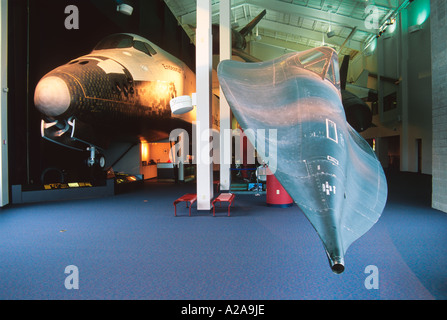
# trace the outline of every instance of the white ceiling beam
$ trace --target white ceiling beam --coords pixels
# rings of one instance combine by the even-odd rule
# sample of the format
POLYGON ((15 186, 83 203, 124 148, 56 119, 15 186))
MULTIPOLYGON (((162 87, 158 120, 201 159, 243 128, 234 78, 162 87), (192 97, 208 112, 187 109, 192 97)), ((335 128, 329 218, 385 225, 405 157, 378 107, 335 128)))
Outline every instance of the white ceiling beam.
MULTIPOLYGON (((177 18, 182 25, 185 24, 195 25, 196 23, 196 12, 194 11, 187 14, 177 17, 177 18)), ((246 4, 246 0, 234 0, 233 2, 232 0, 231 10, 232 10, 246 4)), ((215 3, 217 4, 212 5, 212 15, 219 14, 220 9, 219 8, 220 3, 215 3)))
POLYGON ((262 35, 261 40, 251 41, 254 43, 273 47, 293 51, 304 51, 313 48, 304 44, 282 40, 280 39, 274 38, 270 36, 262 35))
POLYGON ((363 31, 369 33, 375 33, 376 30, 367 29, 365 25, 364 20, 355 19, 350 17, 344 16, 339 15, 335 13, 331 13, 308 7, 305 7, 279 1, 255 0, 246 0, 246 3, 255 6, 278 12, 285 13, 317 20, 329 22, 343 26, 351 28, 357 27, 357 30, 363 31))
MULTIPOLYGON (((306 38, 316 41, 323 41, 323 33, 302 28, 262 19, 258 25, 260 29, 267 29, 273 32, 280 30, 280 32, 306 38)), ((361 42, 350 39, 345 45, 345 47, 355 50, 360 51, 363 45, 361 42)), ((325 37, 325 42, 332 45, 341 46, 346 39, 338 36, 335 36, 327 40, 325 37)), ((240 20, 241 25, 248 23, 248 21, 240 20)))

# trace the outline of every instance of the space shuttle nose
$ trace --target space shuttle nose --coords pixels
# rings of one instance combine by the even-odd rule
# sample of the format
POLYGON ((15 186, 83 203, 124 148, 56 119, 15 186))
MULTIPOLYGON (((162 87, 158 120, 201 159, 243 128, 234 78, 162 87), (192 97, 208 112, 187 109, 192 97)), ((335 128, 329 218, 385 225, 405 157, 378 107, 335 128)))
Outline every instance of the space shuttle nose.
POLYGON ((58 77, 54 76, 50 76, 42 79, 38 84, 35 90, 34 102, 37 109, 42 113, 48 116, 52 116, 53 117, 61 115, 69 108, 71 101, 71 95, 68 87, 65 81, 58 77))

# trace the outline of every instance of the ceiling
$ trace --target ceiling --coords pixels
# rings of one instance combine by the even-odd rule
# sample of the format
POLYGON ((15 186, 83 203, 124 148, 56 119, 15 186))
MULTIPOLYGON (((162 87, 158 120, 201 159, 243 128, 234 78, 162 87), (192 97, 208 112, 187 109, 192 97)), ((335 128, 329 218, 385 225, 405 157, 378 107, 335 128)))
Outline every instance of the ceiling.
MULTIPOLYGON (((247 41, 255 41, 261 44, 281 49, 285 52, 299 51, 324 45, 332 46, 341 56, 349 54, 351 58, 364 51, 365 46, 376 36, 379 30, 371 27, 372 17, 377 18, 379 26, 385 23, 405 0, 231 0, 231 15, 233 26, 238 30, 242 28, 266 8, 266 15, 254 30, 252 35, 247 37, 247 41), (330 39, 326 33, 333 30, 334 34, 330 39), (366 10, 369 5, 374 5, 366 10), (371 7, 376 11, 370 11, 371 7)), ((196 9, 196 0, 164 0, 193 43, 195 43, 196 9)), ((219 24, 219 0, 211 0, 213 24, 219 24)))

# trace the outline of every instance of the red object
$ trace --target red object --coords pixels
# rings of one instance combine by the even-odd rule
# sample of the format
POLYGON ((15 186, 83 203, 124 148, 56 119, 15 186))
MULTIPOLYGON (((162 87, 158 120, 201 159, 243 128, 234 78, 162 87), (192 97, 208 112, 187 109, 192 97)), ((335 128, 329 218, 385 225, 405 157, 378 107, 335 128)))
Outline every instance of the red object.
POLYGON ((267 174, 266 191, 266 197, 267 205, 275 207, 289 207, 293 205, 293 200, 279 182, 276 177, 272 174, 267 174))
POLYGON ((212 203, 213 207, 213 216, 215 216, 215 203, 217 202, 221 203, 222 202, 227 202, 229 203, 228 208, 228 216, 230 216, 230 208, 232 204, 235 197, 235 195, 230 193, 222 193, 215 199, 214 199, 212 203))
POLYGON ((175 212, 175 216, 177 216, 176 213, 176 207, 177 203, 182 202, 187 202, 187 208, 189 203, 189 216, 191 216, 191 207, 193 203, 197 200, 197 195, 195 194, 186 194, 174 201, 175 212))
POLYGON ((213 184, 216 185, 216 193, 218 193, 220 188, 220 180, 215 180, 214 179, 213 184))

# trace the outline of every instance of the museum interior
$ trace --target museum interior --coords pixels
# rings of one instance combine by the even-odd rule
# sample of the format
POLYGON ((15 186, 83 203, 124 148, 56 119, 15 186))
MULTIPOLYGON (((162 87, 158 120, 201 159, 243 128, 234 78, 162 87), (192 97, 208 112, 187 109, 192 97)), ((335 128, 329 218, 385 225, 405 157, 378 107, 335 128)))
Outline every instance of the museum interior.
POLYGON ((443 300, 447 298, 447 103, 447 1, 441 0, 0 0, 1 81, 0 120, 0 300, 375 300, 443 300))

